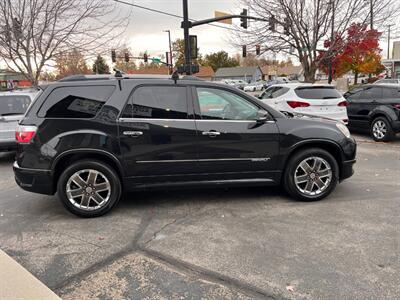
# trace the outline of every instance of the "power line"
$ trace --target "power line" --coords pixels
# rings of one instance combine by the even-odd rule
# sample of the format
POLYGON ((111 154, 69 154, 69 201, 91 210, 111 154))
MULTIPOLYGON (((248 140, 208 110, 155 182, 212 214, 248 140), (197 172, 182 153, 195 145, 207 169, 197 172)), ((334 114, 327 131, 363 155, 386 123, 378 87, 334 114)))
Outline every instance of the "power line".
MULTIPOLYGON (((135 4, 120 0, 112 0, 115 2, 121 3, 127 5, 142 9, 157 13, 181 19, 183 19, 183 16, 178 15, 170 13, 147 7, 140 5, 135 4)), ((207 25, 219 28, 230 30, 238 31, 237 29, 233 28, 231 28, 215 24, 205 24, 207 25)), ((191 19, 189 20, 195 22, 199 20, 191 19)))

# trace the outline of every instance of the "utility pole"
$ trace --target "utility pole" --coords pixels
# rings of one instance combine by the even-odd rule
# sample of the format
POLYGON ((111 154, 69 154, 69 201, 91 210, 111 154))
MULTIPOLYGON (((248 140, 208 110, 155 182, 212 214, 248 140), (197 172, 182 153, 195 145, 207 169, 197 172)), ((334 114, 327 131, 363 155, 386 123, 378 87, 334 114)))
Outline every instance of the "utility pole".
POLYGON ((373 27, 373 0, 370 0, 370 28, 372 31, 373 27))
POLYGON ((333 58, 332 47, 334 43, 334 31, 335 13, 335 0, 331 0, 332 17, 331 20, 331 39, 330 50, 328 53, 329 57, 328 74, 328 83, 331 84, 333 79, 333 58))
POLYGON ((390 40, 391 26, 395 25, 393 24, 389 24, 388 27, 388 43, 387 47, 388 45, 387 50, 387 59, 390 59, 390 40))
POLYGON ((168 33, 169 43, 169 58, 168 60, 170 64, 171 65, 169 69, 170 69, 170 75, 172 74, 173 66, 173 60, 172 62, 173 58, 172 51, 171 34, 170 30, 165 30, 163 31, 168 33))

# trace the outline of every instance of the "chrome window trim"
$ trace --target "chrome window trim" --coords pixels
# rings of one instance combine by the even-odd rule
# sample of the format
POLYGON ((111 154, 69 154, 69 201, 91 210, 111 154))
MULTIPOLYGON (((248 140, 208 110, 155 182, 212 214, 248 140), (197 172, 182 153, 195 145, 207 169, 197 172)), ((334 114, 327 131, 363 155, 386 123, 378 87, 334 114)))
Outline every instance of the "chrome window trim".
MULTIPOLYGON (((188 121, 193 122, 193 121, 200 122, 243 122, 247 123, 252 122, 256 122, 256 120, 222 120, 214 119, 216 120, 202 119, 167 119, 147 118, 119 118, 117 121, 122 123, 127 122, 142 122, 161 121, 165 121, 165 122, 169 121, 188 122, 188 121)), ((264 123, 275 123, 275 121, 273 120, 269 120, 264 123)))

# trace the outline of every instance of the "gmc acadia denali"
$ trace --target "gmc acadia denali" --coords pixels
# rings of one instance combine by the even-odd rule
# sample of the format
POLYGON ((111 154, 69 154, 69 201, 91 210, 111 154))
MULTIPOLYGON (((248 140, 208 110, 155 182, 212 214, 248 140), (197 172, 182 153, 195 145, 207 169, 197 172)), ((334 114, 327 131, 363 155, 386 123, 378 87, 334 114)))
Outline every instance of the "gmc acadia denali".
POLYGON ((199 186, 282 185, 292 197, 305 201, 320 200, 331 193, 338 182, 352 175, 357 145, 344 124, 322 119, 286 115, 271 108, 257 99, 233 87, 199 80, 192 77, 175 78, 150 76, 78 76, 70 77, 42 88, 42 93, 30 107, 17 129, 16 136, 18 148, 14 169, 16 181, 20 187, 28 191, 51 195, 56 193, 66 209, 79 216, 92 217, 103 215, 115 206, 124 191, 147 188, 165 188, 173 186, 199 186))

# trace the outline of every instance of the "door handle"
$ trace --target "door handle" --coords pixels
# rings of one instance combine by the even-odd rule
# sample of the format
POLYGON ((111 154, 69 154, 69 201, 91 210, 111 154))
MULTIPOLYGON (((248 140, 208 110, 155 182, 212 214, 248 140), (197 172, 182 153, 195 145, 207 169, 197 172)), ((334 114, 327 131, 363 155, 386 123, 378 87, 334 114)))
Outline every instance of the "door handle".
POLYGON ((143 132, 141 131, 124 131, 123 134, 124 135, 135 137, 139 137, 139 136, 143 135, 143 132))
POLYGON ((215 137, 220 135, 221 133, 217 131, 206 131, 202 132, 202 135, 211 137, 215 137))

